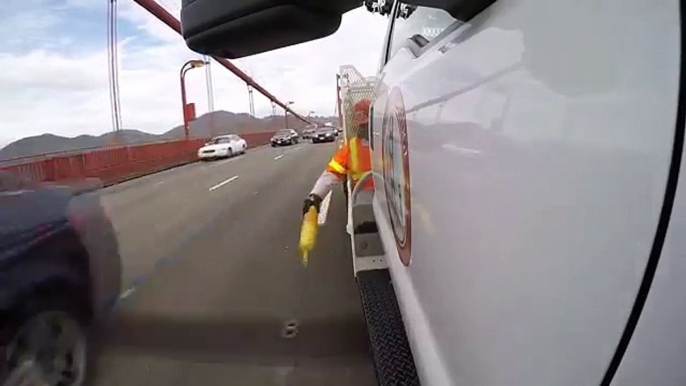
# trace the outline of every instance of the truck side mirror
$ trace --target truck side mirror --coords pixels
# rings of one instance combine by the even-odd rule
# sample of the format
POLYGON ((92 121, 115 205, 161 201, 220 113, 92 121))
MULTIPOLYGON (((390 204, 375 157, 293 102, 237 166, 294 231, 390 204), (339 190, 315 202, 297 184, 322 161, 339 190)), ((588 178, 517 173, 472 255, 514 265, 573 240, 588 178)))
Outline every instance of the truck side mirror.
POLYGON ((339 27, 342 14, 360 5, 360 0, 183 0, 181 14, 182 34, 189 48, 199 53, 229 58, 239 58, 324 37, 334 33, 339 27))
MULTIPOLYGON (((363 0, 182 0, 181 23, 182 34, 189 48, 197 53, 235 59, 325 37, 335 32, 339 27, 343 13, 362 5, 363 0)), ((405 0, 407 4, 443 9, 459 20, 466 21, 492 4, 496 0, 405 0)), ((391 0, 373 0, 364 2, 368 9, 390 10, 391 0), (375 2, 380 4, 374 7, 375 2)))

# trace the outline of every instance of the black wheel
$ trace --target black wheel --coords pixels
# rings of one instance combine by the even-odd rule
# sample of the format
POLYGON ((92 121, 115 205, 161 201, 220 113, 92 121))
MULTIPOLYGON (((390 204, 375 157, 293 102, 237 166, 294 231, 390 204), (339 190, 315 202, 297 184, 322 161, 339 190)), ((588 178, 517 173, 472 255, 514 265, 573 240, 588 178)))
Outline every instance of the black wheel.
POLYGON ((74 292, 69 295, 42 294, 31 298, 22 305, 23 309, 13 312, 17 317, 12 323, 12 335, 5 353, 4 364, 7 369, 6 385, 43 384, 66 386, 82 386, 86 381, 89 358, 87 327, 90 317, 84 306, 85 302, 78 302, 78 292, 74 292))

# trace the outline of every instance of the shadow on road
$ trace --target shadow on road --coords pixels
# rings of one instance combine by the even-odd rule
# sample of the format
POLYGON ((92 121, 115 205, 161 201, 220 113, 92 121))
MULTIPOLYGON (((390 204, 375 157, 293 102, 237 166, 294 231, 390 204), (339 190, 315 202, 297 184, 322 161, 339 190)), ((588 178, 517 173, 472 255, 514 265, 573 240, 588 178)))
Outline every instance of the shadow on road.
POLYGON ((100 336, 103 344, 110 350, 134 352, 138 354, 152 354, 157 357, 162 357, 200 361, 218 361, 242 364, 278 365, 309 362, 325 362, 335 359, 335 364, 348 363, 370 362, 366 326, 362 318, 356 317, 327 320, 307 320, 298 322, 297 333, 293 338, 284 338, 282 334, 286 321, 265 319, 261 320, 196 320, 130 316, 122 314, 111 321, 100 336))

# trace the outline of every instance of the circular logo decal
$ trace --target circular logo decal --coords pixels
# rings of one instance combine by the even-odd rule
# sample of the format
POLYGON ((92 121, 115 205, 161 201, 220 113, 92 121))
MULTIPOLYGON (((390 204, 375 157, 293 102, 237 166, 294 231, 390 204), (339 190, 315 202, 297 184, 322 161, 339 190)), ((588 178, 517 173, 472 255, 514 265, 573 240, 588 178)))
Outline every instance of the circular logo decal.
POLYGON ((400 90, 396 87, 391 92, 384 113, 382 125, 382 153, 384 188, 389 217, 393 231, 399 256, 405 266, 409 266, 411 255, 411 198, 408 144, 406 118, 404 103, 400 90))

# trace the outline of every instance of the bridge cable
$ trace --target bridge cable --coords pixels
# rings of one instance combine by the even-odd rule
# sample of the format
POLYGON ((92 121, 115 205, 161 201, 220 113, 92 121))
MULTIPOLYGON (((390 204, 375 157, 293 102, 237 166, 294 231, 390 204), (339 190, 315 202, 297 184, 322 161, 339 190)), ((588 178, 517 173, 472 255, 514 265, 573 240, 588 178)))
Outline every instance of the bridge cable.
POLYGON ((119 93, 119 78, 118 39, 118 5, 117 0, 108 0, 108 5, 107 20, 108 58, 109 90, 112 126, 112 131, 116 133, 120 132, 122 127, 121 112, 121 105, 119 93))

